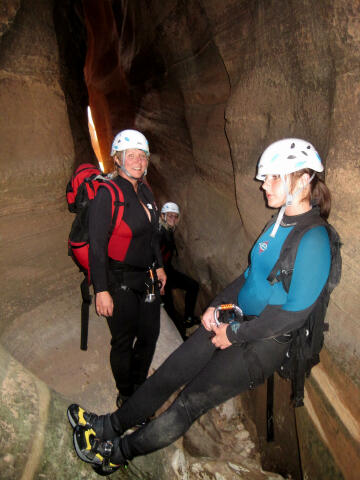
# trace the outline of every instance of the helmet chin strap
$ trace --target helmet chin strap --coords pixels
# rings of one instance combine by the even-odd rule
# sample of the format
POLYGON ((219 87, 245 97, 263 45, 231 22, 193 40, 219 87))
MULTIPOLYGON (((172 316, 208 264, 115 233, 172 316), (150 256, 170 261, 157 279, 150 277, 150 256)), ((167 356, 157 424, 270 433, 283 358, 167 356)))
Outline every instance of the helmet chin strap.
POLYGON ((285 211, 287 207, 293 205, 293 202, 298 195, 308 186, 313 179, 316 173, 313 173, 308 182, 300 188, 295 191, 292 195, 288 188, 286 181, 286 175, 280 175, 286 194, 286 200, 285 204, 281 207, 279 212, 275 223, 271 233, 270 237, 274 238, 277 232, 283 218, 285 211))
POLYGON ((143 180, 147 173, 147 167, 139 180, 138 178, 137 178, 131 175, 125 167, 125 152, 127 151, 122 151, 122 158, 121 165, 119 164, 115 161, 115 165, 119 168, 130 178, 136 181, 143 180))

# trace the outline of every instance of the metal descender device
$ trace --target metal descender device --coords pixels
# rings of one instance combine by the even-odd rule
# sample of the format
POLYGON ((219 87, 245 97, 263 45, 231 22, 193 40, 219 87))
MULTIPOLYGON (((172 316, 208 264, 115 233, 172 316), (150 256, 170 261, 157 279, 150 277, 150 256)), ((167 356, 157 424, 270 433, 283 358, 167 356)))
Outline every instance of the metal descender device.
POLYGON ((146 303, 150 303, 154 302, 156 298, 155 289, 155 282, 153 270, 150 267, 149 272, 149 273, 151 281, 151 286, 146 285, 149 287, 145 297, 145 301, 146 303))
POLYGON ((238 306, 234 304, 222 304, 218 306, 217 306, 214 311, 214 321, 217 327, 218 327, 223 323, 231 323, 236 320, 234 319, 230 320, 230 322, 221 322, 218 317, 220 317, 222 311, 223 312, 233 312, 235 317, 237 317, 237 320, 241 322, 243 318, 243 313, 242 309, 238 306))

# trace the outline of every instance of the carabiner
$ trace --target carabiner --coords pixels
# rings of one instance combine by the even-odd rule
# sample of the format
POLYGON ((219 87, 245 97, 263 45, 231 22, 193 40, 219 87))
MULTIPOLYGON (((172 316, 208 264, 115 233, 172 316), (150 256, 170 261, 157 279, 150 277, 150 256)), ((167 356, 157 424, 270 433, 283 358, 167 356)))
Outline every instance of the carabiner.
POLYGON ((223 311, 232 311, 238 316, 241 318, 243 317, 243 313, 242 309, 238 306, 234 304, 222 304, 218 306, 217 306, 214 311, 214 320, 217 327, 219 327, 223 322, 218 321, 218 317, 217 313, 223 311))

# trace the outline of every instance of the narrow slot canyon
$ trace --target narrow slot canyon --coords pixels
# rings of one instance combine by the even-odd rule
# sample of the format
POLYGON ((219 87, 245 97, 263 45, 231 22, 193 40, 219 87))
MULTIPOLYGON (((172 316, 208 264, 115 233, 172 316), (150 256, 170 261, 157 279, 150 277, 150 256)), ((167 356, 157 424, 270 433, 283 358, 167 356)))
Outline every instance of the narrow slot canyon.
MULTIPOLYGON (((0 9, 0 165, 0 273, 2 298, 0 320, 0 478, 6 480, 99 478, 90 468, 75 457, 65 408, 74 401, 99 414, 114 410, 117 392, 109 365, 110 333, 91 305, 88 351, 80 350, 81 274, 67 254, 67 240, 74 216, 67 209, 65 188, 74 170, 79 164, 103 162, 105 173, 114 168, 109 153, 114 134, 130 127, 143 132, 149 141, 151 156, 147 178, 159 206, 170 200, 181 206, 181 220, 176 235, 179 268, 201 284, 195 313, 199 316, 215 296, 247 267, 250 249, 273 211, 264 205, 264 196, 255 178, 257 159, 270 143, 284 137, 304 138, 315 145, 325 165, 325 178, 333 196, 330 220, 342 237, 342 280, 331 296, 326 319, 330 326, 319 363, 305 383, 305 405, 294 410, 290 403, 291 384, 275 375, 274 391, 274 442, 266 439, 266 383, 213 409, 196 421, 184 436, 165 449, 133 460, 125 474, 116 471, 111 478, 171 480, 250 480, 291 478, 295 480, 356 480, 360 469, 360 427, 359 296, 358 241, 360 237, 359 152, 356 146, 360 132, 360 4, 351 0, 257 0, 130 0, 3 0, 0 9), (94 151, 89 131, 88 106, 99 142, 94 151)), ((162 308, 160 336, 151 372, 183 341, 162 308)))

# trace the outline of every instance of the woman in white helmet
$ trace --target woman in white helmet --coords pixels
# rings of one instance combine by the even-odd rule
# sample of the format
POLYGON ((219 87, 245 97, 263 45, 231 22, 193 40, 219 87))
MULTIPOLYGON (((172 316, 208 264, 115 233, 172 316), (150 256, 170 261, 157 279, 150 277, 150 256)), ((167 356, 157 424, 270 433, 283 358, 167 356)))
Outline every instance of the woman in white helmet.
POLYGON ((100 187, 91 207, 89 223, 90 248, 89 257, 92 281, 94 286, 96 310, 99 315, 106 317, 112 337, 111 344, 110 363, 118 391, 117 405, 131 395, 136 387, 145 380, 153 355, 160 328, 160 298, 156 275, 161 284, 162 292, 166 281, 157 236, 159 216, 152 192, 143 181, 147 171, 150 153, 147 140, 143 134, 135 130, 128 129, 122 131, 115 136, 111 150, 115 171, 112 178, 124 195, 124 209, 120 226, 110 234, 112 219, 112 200, 108 190, 100 187))
POLYGON ((97 416, 84 411, 78 406, 69 407, 72 424, 76 424, 74 435, 75 450, 81 459, 91 463, 98 468, 114 470, 135 456, 143 455, 164 447, 183 435, 195 420, 209 409, 246 390, 261 384, 283 365, 292 350, 292 340, 299 331, 306 333, 306 324, 313 313, 317 320, 323 319, 330 293, 339 280, 341 268, 338 235, 326 221, 330 210, 330 194, 325 184, 317 175, 323 168, 320 158, 311 143, 298 139, 283 139, 269 146, 260 158, 257 178, 262 181, 268 207, 281 209, 276 222, 266 226, 251 251, 250 264, 243 274, 222 291, 212 302, 202 317, 202 326, 195 331, 134 394, 121 408, 112 414, 97 416), (229 323, 218 324, 214 316, 216 305, 232 303, 241 308, 247 321, 241 323, 235 319, 229 323), (128 435, 121 436, 125 431, 157 410, 179 387, 183 387, 176 399, 165 412, 145 426, 128 435), (293 263, 288 264, 291 254, 293 263), (290 266, 288 270, 282 269, 286 265, 290 266))
POLYGON ((180 210, 178 205, 173 202, 167 202, 161 207, 160 226, 159 232, 160 238, 160 247, 162 255, 165 272, 167 277, 167 281, 165 287, 165 293, 163 297, 164 305, 165 310, 173 321, 183 339, 186 340, 186 329, 201 321, 194 315, 194 311, 196 303, 199 286, 195 280, 174 268, 172 264, 173 255, 178 255, 174 235, 180 216, 180 210), (185 293, 185 298, 184 315, 181 315, 175 308, 172 293, 173 289, 182 289, 185 293))

